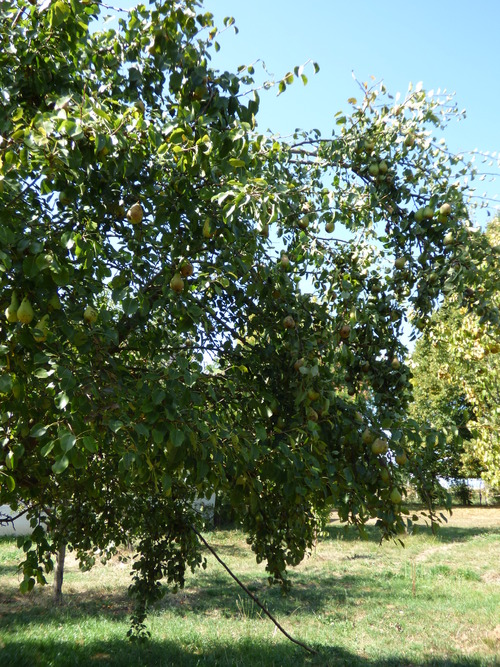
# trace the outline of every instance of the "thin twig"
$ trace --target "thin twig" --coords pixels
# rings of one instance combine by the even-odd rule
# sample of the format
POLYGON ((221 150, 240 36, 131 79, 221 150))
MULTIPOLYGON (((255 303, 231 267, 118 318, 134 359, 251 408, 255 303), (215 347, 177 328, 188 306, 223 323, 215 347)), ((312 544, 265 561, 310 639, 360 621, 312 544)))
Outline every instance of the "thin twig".
POLYGON ((207 542, 194 526, 191 525, 192 530, 206 547, 213 555, 216 559, 236 582, 245 592, 262 610, 281 632, 292 642, 300 646, 311 654, 318 655, 318 652, 290 636, 287 632, 264 606, 237 577, 230 569, 227 565, 218 555, 215 551, 207 542))

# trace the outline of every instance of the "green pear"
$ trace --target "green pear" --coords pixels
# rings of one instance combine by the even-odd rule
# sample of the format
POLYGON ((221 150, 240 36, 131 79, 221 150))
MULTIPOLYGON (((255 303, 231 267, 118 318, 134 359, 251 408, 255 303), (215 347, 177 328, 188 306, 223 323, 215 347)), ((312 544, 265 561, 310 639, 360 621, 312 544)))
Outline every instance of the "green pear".
POLYGON ((283 268, 288 269, 290 266, 290 262, 289 258, 286 254, 282 254, 280 259, 280 263, 283 268))
POLYGON ((15 292, 12 292, 11 303, 5 311, 5 317, 9 323, 14 323, 18 321, 17 311, 19 307, 19 304, 17 296, 15 292))
POLYGON ((299 358, 301 359, 296 360, 294 364, 294 368, 297 372, 305 363, 305 359, 303 358, 299 358))
POLYGON ((193 265, 188 261, 184 261, 186 262, 183 262, 180 268, 180 273, 182 277, 189 277, 193 275, 194 269, 193 265))
POLYGON ((207 239, 208 239, 212 238, 213 234, 212 228, 211 225, 209 218, 206 218, 203 227, 203 237, 207 239))
POLYGON ((397 464, 401 466, 405 465, 407 462, 407 455, 405 451, 403 449, 403 451, 397 454, 395 458, 397 464))
POLYGON ((393 488, 390 495, 390 500, 395 504, 400 504, 402 500, 402 498, 401 494, 397 488, 393 488))
POLYGON ((263 224, 265 225, 262 225, 259 231, 260 235, 265 238, 269 238, 269 225, 267 224, 263 224))
POLYGON ((387 440, 386 440, 382 438, 376 438, 372 444, 371 448, 374 455, 375 454, 385 454, 388 450, 388 445, 387 440))
POLYGON ((96 309, 89 305, 90 306, 87 306, 84 312, 84 319, 88 324, 92 325, 97 321, 98 315, 96 309))
POLYGON ((34 317, 34 312, 30 302, 27 297, 24 297, 22 302, 17 311, 17 317, 18 321, 24 324, 30 324, 34 317))
POLYGON ((310 421, 317 422, 318 420, 318 414, 313 408, 309 407, 307 411, 307 417, 310 421))
POLYGON ((370 429, 366 428, 363 433, 362 436, 362 442, 367 445, 372 443, 374 439, 374 437, 370 429))
POLYGON ((175 273, 173 277, 170 282, 170 286, 173 291, 177 293, 183 292, 182 291, 184 287, 184 281, 182 278, 180 273, 175 273))
POLYGON ((292 316, 289 315, 284 318, 283 323, 284 327, 287 329, 291 329, 295 328, 295 321, 292 316))
POLYGON ((350 325, 346 324, 344 324, 340 329, 340 336, 342 339, 346 339, 349 338, 350 332, 350 325))
POLYGON ((37 342, 41 342, 45 341, 47 337, 49 317, 48 314, 45 314, 36 325, 33 335, 37 342))
POLYGON ((414 215, 415 221, 419 223, 423 221, 424 217, 424 210, 425 209, 421 208, 417 210, 414 215))

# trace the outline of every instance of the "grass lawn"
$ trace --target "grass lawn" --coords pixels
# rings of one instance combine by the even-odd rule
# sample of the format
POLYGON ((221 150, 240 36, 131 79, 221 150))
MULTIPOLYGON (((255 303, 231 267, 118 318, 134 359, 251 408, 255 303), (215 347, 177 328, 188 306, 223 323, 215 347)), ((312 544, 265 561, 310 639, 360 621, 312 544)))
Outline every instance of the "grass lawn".
POLYGON ((388 667, 500 665, 500 508, 457 508, 436 537, 427 528, 419 535, 405 538, 405 548, 391 543, 378 546, 375 530, 365 542, 333 520, 326 539, 320 541, 311 556, 292 572, 294 585, 291 594, 284 598, 278 589, 268 587, 263 566, 257 566, 241 532, 221 531, 206 535, 208 541, 239 577, 267 606, 291 635, 321 653, 315 657, 287 640, 259 610, 207 551, 208 568, 188 577, 186 588, 176 595, 168 594, 150 614, 148 623, 153 638, 145 644, 131 644, 126 637, 131 606, 127 596, 129 566, 117 561, 82 574, 69 553, 64 582, 65 603, 58 609, 52 605, 51 590, 36 589, 26 596, 19 595, 15 539, 0 538, 0 663, 1 667, 139 666, 256 666, 297 667, 301 665, 371 667, 379 664, 388 667))

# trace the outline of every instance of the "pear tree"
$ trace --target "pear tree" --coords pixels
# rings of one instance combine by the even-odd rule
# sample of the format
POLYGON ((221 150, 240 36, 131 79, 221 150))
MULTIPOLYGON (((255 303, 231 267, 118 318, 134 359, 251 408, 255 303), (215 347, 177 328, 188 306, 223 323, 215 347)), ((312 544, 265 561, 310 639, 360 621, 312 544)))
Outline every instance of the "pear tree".
MULTIPOLYGON (((184 584, 186 571, 204 564, 198 535, 204 524, 192 501, 216 493, 226 497, 271 581, 287 586, 287 568, 298 564, 311 548, 321 516, 331 509, 361 530, 368 519, 376 519, 382 540, 412 529, 413 518, 405 505, 404 479, 412 475, 427 492, 430 521, 435 521, 432 505, 440 492, 423 446, 420 426, 406 416, 412 393, 403 330, 423 331, 443 292, 493 322, 496 316, 486 284, 473 303, 464 296, 491 247, 471 231, 470 166, 452 155, 441 141, 446 123, 458 114, 451 97, 430 96, 418 85, 396 100, 380 85, 360 84, 360 99, 350 99, 350 112, 336 114, 332 136, 302 130, 287 140, 258 128, 259 96, 253 68, 244 66, 236 73, 213 69, 210 55, 219 48, 213 17, 198 0, 158 0, 121 14, 117 26, 96 29, 96 19, 107 11, 99 0, 0 0, 1 53, 0 178, 0 351, 0 501, 29 516, 33 530, 24 543, 22 591, 46 582, 57 553, 71 548, 85 568, 126 542, 135 545, 131 591, 137 601, 133 631, 143 633, 147 606, 163 594, 163 582, 173 589, 184 584)), ((281 94, 296 79, 307 81, 305 69, 298 66, 274 84, 281 94)))

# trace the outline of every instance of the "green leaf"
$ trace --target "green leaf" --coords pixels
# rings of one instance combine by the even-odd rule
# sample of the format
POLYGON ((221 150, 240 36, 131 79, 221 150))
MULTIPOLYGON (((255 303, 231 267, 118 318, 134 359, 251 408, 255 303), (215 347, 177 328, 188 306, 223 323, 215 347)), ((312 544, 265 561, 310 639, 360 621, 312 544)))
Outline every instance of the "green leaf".
POLYGON ((59 441, 62 451, 66 453, 71 450, 74 446, 76 442, 76 438, 70 431, 61 430, 59 433, 59 441))
POLYGON ((134 424, 134 429, 138 435, 145 437, 149 437, 149 429, 143 424, 138 423, 140 424, 134 424))
POLYGON ((33 590, 35 583, 35 579, 30 577, 30 578, 23 579, 19 587, 19 589, 22 594, 26 594, 32 590, 33 590))
POLYGON ((185 436, 184 432, 178 429, 173 428, 172 430, 171 428, 169 435, 170 435, 170 439, 175 447, 177 447, 181 446, 185 439, 185 436))
POLYGON ((55 474, 60 474, 65 471, 69 464, 69 460, 65 453, 64 455, 55 460, 57 461, 52 465, 52 469, 55 474))
POLYGON ((0 377, 0 393, 9 393, 12 389, 12 378, 10 374, 6 374, 1 376, 0 377))
POLYGON ((34 371, 34 376, 38 378, 43 379, 50 377, 54 372, 53 368, 49 371, 48 371, 44 368, 39 368, 34 371))
POLYGON ((264 426, 260 425, 261 424, 256 424, 255 426, 256 438, 259 442, 260 441, 266 440, 267 436, 267 432, 264 426))
POLYGON ((3 484, 5 484, 9 492, 13 492, 15 489, 15 485, 16 487, 15 481, 13 477, 4 473, 0 473, 0 490, 3 484))
POLYGON ((47 427, 40 423, 36 423, 32 428, 30 432, 30 436, 37 439, 43 437, 47 432, 47 427))
POLYGON ((56 396, 54 401, 56 406, 59 410, 63 410, 68 404, 70 400, 66 392, 62 391, 56 396))
POLYGON ((115 419, 110 419, 108 422, 108 426, 110 430, 114 433, 117 433, 124 425, 122 421, 115 419))
POLYGON ((98 444, 96 440, 93 436, 89 435, 87 435, 82 437, 82 441, 85 448, 85 449, 91 453, 96 453, 98 450, 98 444))
POLYGON ((48 456, 53 449, 56 443, 56 441, 54 440, 49 442, 41 448, 40 453, 42 457, 44 457, 48 456))

